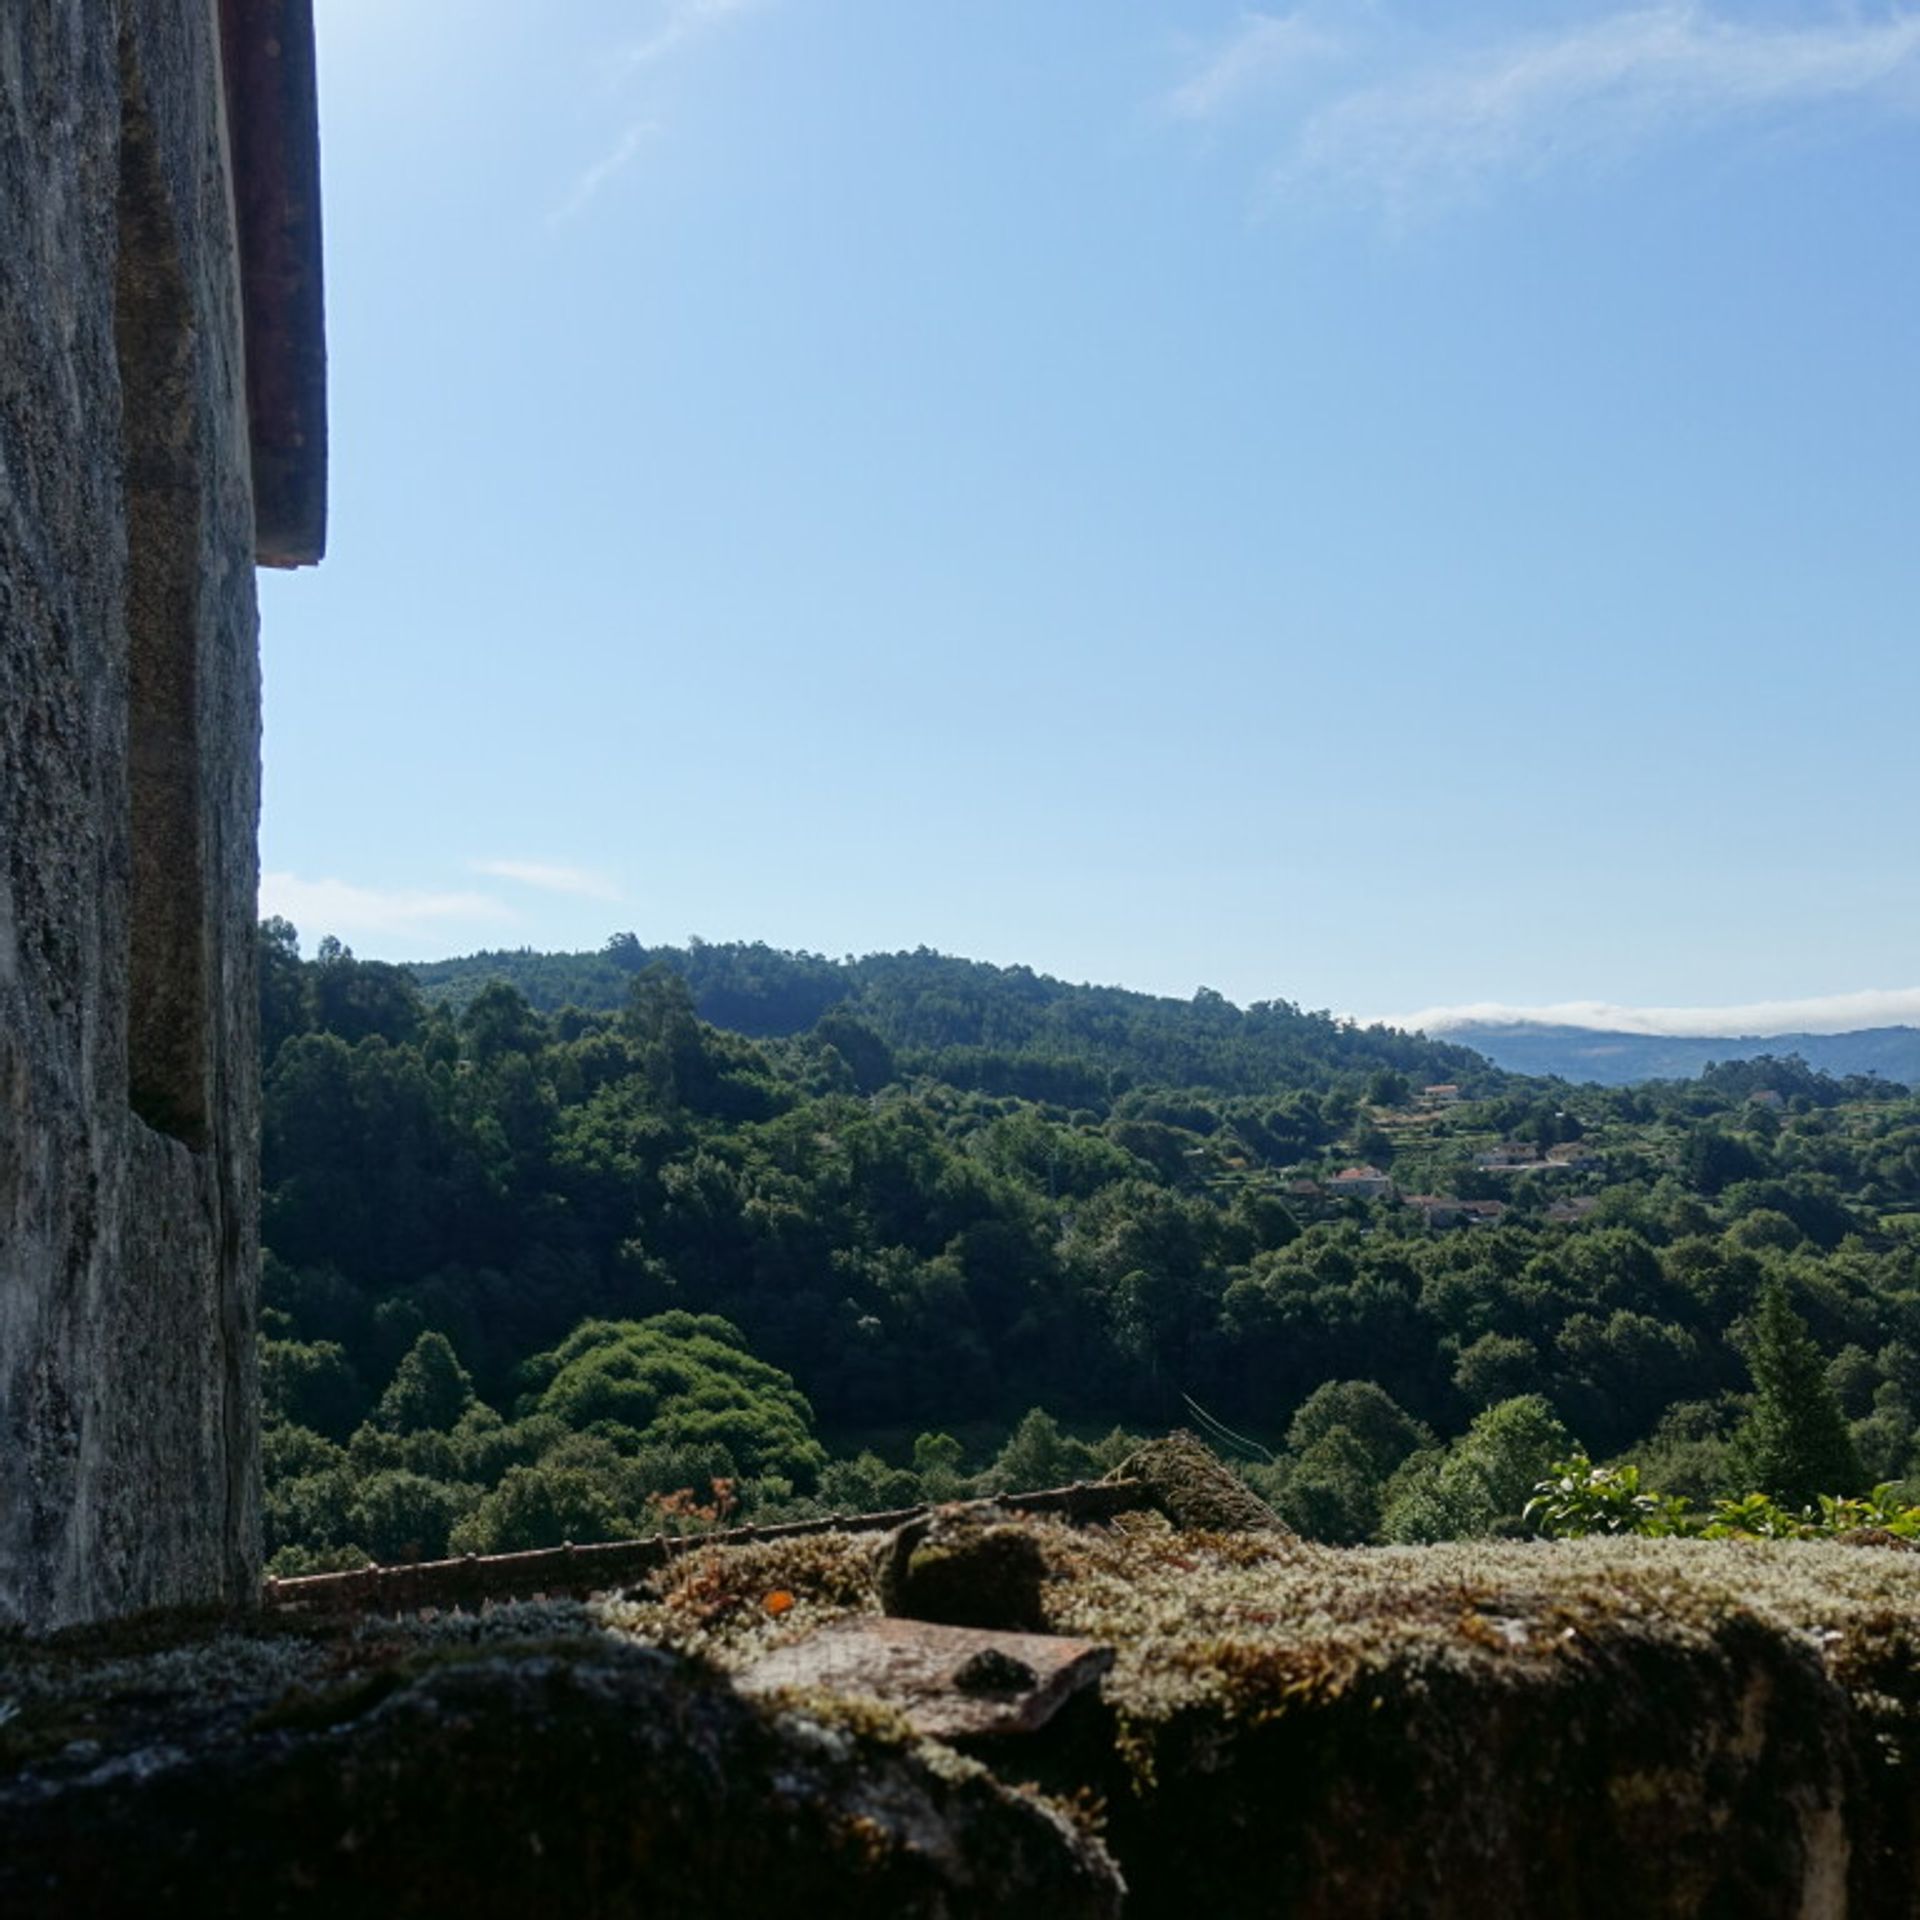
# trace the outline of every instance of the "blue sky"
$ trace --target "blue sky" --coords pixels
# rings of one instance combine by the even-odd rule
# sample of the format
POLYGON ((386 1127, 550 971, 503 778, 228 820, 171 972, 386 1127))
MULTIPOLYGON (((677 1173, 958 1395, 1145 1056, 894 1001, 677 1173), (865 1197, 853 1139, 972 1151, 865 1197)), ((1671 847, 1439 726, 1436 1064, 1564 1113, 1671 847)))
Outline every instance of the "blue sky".
POLYGON ((1333 0, 1292 10, 1105 0, 320 0, 333 435, 331 555, 320 569, 263 583, 268 712, 263 905, 371 956, 422 957, 487 946, 751 938, 834 953, 919 945, 1158 991, 1286 998, 1360 1015, 1568 1005, 1698 1028, 1714 1007, 1825 1026, 1919 1017, 1920 895, 1912 864, 1920 678, 1920 7, 1333 0))

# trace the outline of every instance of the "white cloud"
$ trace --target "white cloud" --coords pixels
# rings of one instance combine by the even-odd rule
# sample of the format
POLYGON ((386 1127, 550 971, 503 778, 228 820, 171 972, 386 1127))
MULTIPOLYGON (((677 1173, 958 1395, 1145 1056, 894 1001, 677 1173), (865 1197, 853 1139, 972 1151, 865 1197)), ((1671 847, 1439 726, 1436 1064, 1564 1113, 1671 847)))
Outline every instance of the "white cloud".
POLYGON ((556 224, 575 218, 582 213, 602 188, 631 163, 647 140, 660 132, 657 122, 643 118, 629 124, 610 148, 578 175, 551 215, 551 221, 556 224))
POLYGON ((1874 989, 1808 998, 1765 1001, 1722 1007, 1628 1007, 1590 1000, 1528 1006, 1489 1002, 1430 1008, 1409 1014, 1380 1016, 1389 1025, 1441 1035, 1475 1023, 1539 1023, 1654 1036, 1761 1036, 1790 1033, 1838 1033, 1891 1025, 1920 1025, 1920 988, 1874 989))
POLYGON ((307 934, 355 938, 415 935, 449 922, 512 922, 517 916, 504 903, 485 893, 418 889, 386 889, 365 887, 333 878, 308 880, 287 871, 267 872, 261 877, 260 910, 263 916, 283 916, 307 934))
POLYGON ((759 5, 762 0, 667 0, 657 25, 647 35, 623 48, 618 58, 618 67, 627 72, 656 62, 730 19, 759 5))
POLYGON ((1276 15, 1254 12, 1243 15, 1236 30, 1193 75, 1170 93, 1165 104, 1176 118, 1199 120, 1215 118, 1256 91, 1286 77, 1298 69, 1338 50, 1343 41, 1314 24, 1305 13, 1276 15))
MULTIPOLYGON (((616 51, 609 64, 610 84, 618 86, 655 69, 739 15, 759 8, 767 0, 663 0, 650 31, 616 51)), ((612 180, 630 166, 648 140, 659 135, 662 126, 655 117, 633 118, 600 155, 577 175, 548 218, 553 226, 577 218, 612 180)))
POLYGON ((1869 101, 1910 110, 1920 105, 1920 13, 1909 3, 1878 12, 1808 0, 1791 20, 1687 0, 1659 0, 1654 5, 1593 7, 1575 24, 1468 41, 1442 10, 1381 4, 1346 15, 1337 34, 1322 26, 1312 6, 1287 15, 1245 14, 1203 65, 1166 100, 1177 117, 1207 121, 1336 53, 1348 56, 1303 102, 1298 87, 1274 103, 1275 189, 1283 197, 1330 189, 1402 212, 1469 193, 1497 181, 1630 154, 1659 139, 1740 118, 1869 101))
POLYGON ((1319 176, 1400 202, 1473 186, 1488 176, 1541 170, 1566 160, 1625 152, 1664 133, 1744 113, 1880 94, 1913 98, 1920 55, 1920 18, 1905 13, 1875 21, 1840 19, 1803 27, 1766 26, 1722 17, 1695 5, 1665 5, 1611 15, 1570 32, 1519 38, 1352 91, 1316 111, 1302 126, 1282 181, 1319 176))
POLYGON ((621 888, 609 876, 589 870, 560 864, 504 859, 470 861, 470 869, 476 873, 509 880, 531 888, 569 896, 615 902, 623 898, 621 888))

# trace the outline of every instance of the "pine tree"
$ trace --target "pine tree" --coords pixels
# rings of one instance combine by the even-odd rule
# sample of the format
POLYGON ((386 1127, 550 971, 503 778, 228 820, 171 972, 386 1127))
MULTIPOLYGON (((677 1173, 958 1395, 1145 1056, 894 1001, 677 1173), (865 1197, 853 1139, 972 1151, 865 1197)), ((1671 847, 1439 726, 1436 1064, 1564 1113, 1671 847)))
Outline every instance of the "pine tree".
POLYGON ((459 1361, 453 1347, 443 1334, 431 1330, 423 1332, 400 1362, 393 1379, 376 1406, 373 1424, 391 1433, 406 1434, 425 1430, 450 1431, 475 1398, 472 1380, 459 1361))
POLYGON ((1855 1494, 1864 1489, 1866 1476, 1842 1412, 1828 1380, 1822 1354, 1790 1302, 1784 1284, 1776 1278, 1763 1287, 1744 1351, 1757 1390, 1753 1406, 1731 1441, 1728 1468, 1737 1492, 1761 1491, 1790 1506, 1810 1505, 1819 1495, 1855 1494))

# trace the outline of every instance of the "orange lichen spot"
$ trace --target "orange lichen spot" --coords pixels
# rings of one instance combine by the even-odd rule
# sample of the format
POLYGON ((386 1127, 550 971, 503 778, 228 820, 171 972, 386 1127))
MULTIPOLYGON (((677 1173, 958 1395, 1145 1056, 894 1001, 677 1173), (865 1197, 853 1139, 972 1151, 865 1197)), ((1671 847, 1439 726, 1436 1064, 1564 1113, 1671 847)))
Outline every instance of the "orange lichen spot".
POLYGON ((783 1615, 795 1605, 795 1596, 791 1591, 784 1589, 775 1589, 765 1595, 762 1602, 764 1610, 769 1614, 775 1616, 783 1615))

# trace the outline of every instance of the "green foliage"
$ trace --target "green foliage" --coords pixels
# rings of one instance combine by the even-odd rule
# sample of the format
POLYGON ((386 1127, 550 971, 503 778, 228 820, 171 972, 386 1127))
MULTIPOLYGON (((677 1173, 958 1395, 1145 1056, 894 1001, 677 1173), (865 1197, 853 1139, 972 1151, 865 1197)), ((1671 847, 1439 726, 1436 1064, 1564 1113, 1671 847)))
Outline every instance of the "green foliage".
POLYGON ((1265 1493, 1282 1517, 1304 1537, 1331 1544, 1352 1546, 1370 1539, 1378 1529, 1387 1477, 1379 1470, 1364 1444, 1346 1426, 1336 1426, 1315 1439, 1288 1462, 1284 1472, 1255 1476, 1256 1489, 1265 1493))
POLYGON ((1866 1529, 1904 1539, 1920 1539, 1920 1506, 1900 1496, 1899 1483, 1889 1482, 1876 1485, 1865 1497, 1820 1496, 1817 1505, 1821 1533, 1831 1537, 1866 1529))
POLYGON ((346 1522, 353 1539, 363 1542, 377 1561, 387 1564, 445 1557, 452 1528, 477 1501, 479 1489, 453 1484, 402 1469, 379 1472, 359 1485, 346 1522))
POLYGON ((1406 1106, 1412 1098, 1412 1088, 1405 1074, 1390 1068, 1380 1068, 1372 1075, 1367 1085, 1366 1100, 1374 1106, 1396 1108, 1406 1106))
POLYGON ((747 1475, 773 1474, 810 1487, 827 1459, 813 1433, 811 1408, 787 1375, 751 1354, 738 1330, 719 1316, 669 1312, 642 1322, 585 1321, 557 1348, 530 1361, 526 1375, 540 1390, 530 1411, 550 1415, 576 1431, 598 1431, 626 1451, 664 1444, 724 1447, 747 1475))
POLYGON ((1287 1433, 1288 1453, 1274 1468, 1252 1472, 1255 1484, 1292 1526, 1306 1537, 1334 1544, 1355 1544, 1371 1538, 1378 1532, 1386 1489, 1395 1471, 1413 1454, 1434 1444, 1433 1435, 1373 1381, 1330 1381, 1315 1389, 1295 1412, 1287 1433))
POLYGON ((1706 1502, 1730 1485, 1727 1457, 1727 1436, 1743 1397, 1730 1394, 1712 1401, 1677 1402, 1668 1408, 1637 1452, 1646 1480, 1694 1503, 1706 1502))
POLYGON ((305 1429, 285 1427, 270 1429, 263 1439, 264 1467, 263 1530, 270 1564, 278 1566, 282 1550, 331 1551, 355 1544, 363 1565, 367 1552, 352 1539, 351 1525, 358 1484, 344 1451, 305 1429))
POLYGON ((1526 1505, 1553 1464, 1573 1451, 1564 1425, 1542 1397, 1529 1394, 1503 1402, 1477 1415, 1466 1435, 1449 1447, 1416 1454, 1390 1483, 1380 1529, 1387 1540, 1406 1543, 1480 1537, 1519 1529, 1526 1505))
MULTIPOLYGON (((491 1499, 515 1471, 570 1476, 541 1521, 496 1513, 474 1538, 687 1523, 726 1498, 769 1512, 814 1490, 827 1464, 811 1419, 848 1436, 839 1502, 958 1492, 969 1463, 943 1450, 893 1466, 904 1434, 1008 1432, 1036 1404, 1060 1418, 1012 1437, 987 1477, 1035 1485, 1112 1464, 1065 1435, 1096 1422, 1159 1432, 1192 1397, 1228 1427, 1278 1449, 1280 1415, 1298 1412, 1262 1488, 1305 1529, 1329 1538, 1432 1537, 1518 1528, 1520 1506, 1479 1417, 1531 1397, 1549 1405, 1605 1459, 1624 1457, 1702 1513, 1763 1486, 1792 1511, 1913 1469, 1920 1393, 1920 1103, 1784 1063, 1776 1081, 1717 1070, 1694 1082, 1614 1090, 1523 1082, 1451 1049, 1287 1007, 1154 999, 916 952, 843 962, 746 946, 650 950, 623 936, 596 955, 506 955, 407 974, 325 944, 309 962, 284 922, 262 928, 264 1371, 270 1418, 269 1540, 275 1554, 373 1550, 355 1520, 364 1487, 398 1473, 491 1499), (1833 1375, 1859 1475, 1829 1467, 1798 1488, 1752 1475, 1729 1437, 1749 1410, 1742 1341, 1769 1282, 1785 1287, 1833 1375), (1335 1203, 1322 1189, 1365 1134, 1405 1191, 1507 1205, 1499 1219, 1435 1224, 1391 1199, 1335 1203), (1544 1152, 1577 1140, 1594 1158, 1501 1172, 1473 1162, 1518 1141, 1544 1152), (1440 1110, 1403 1097, 1434 1079, 1464 1084, 1469 1098, 1440 1110), (1747 1104, 1755 1085, 1787 1095, 1778 1113, 1747 1104)), ((1792 1434, 1807 1451, 1806 1392, 1754 1393, 1742 1450, 1792 1434)), ((383 1549, 434 1533, 399 1514, 401 1487, 378 1514, 383 1549)))
POLYGON ((511 1467, 499 1482, 450 1533, 454 1552, 498 1553, 610 1541, 632 1536, 640 1529, 621 1511, 611 1475, 584 1465, 544 1464, 511 1467))
POLYGON ((269 1422, 283 1422, 344 1439, 366 1411, 366 1388, 342 1345, 335 1341, 305 1342, 267 1338, 261 1342, 261 1387, 264 1418, 269 1422))
POLYGON ((834 1010, 856 1020, 897 1055, 934 1056, 957 1085, 1057 1099, 1069 1088, 1105 1090, 1111 1072, 1124 1072, 1132 1082, 1258 1092, 1280 1085, 1325 1084, 1335 1073, 1384 1071, 1420 1081, 1498 1082, 1483 1061, 1467 1050, 1376 1027, 1358 1028, 1278 1000, 1241 1009, 1207 989, 1185 1002, 1111 988, 1067 985, 1022 967, 1000 968, 920 950, 839 962, 752 945, 693 943, 686 949, 644 947, 619 935, 599 954, 492 953, 416 967, 412 975, 431 999, 464 1007, 490 982, 507 981, 539 1009, 619 1007, 632 980, 654 968, 683 981, 697 1017, 757 1037, 802 1034, 834 1010), (1007 1083, 1032 1075, 1024 1091, 1007 1083))
POLYGON ((1540 1377, 1540 1355, 1530 1340, 1489 1330, 1463 1348, 1453 1370, 1453 1383, 1467 1405, 1480 1409, 1525 1391, 1528 1383, 1540 1377))
POLYGON ((1115 1472, 1153 1436, 1116 1425, 1103 1436, 1089 1444, 1092 1473, 1101 1477, 1115 1472))
POLYGON ((842 1513, 885 1512, 915 1505, 923 1498, 921 1477, 912 1471, 891 1467, 872 1451, 864 1451, 852 1458, 831 1461, 821 1473, 817 1493, 817 1502, 825 1511, 842 1513))
POLYGON ((264 1061, 271 1062, 283 1041, 311 1025, 311 1008, 306 976, 300 957, 298 934, 290 922, 276 916, 262 921, 259 932, 259 996, 261 1053, 264 1061))
POLYGON ((898 1068, 891 1047, 873 1028, 840 1008, 826 1013, 813 1028, 813 1039, 823 1050, 830 1048, 845 1066, 853 1090, 869 1096, 894 1081, 898 1068))
POLYGON ((1523 1511, 1523 1519, 1551 1538, 1566 1538, 1629 1534, 1663 1536, 1685 1530, 1686 1502, 1643 1489, 1637 1466, 1597 1467, 1581 1451, 1569 1461, 1554 1464, 1548 1479, 1540 1483, 1523 1511))
MULTIPOLYGON (((306 1001, 314 1030, 337 1036, 350 1045, 373 1037, 395 1044, 407 1042, 419 1029, 425 1012, 417 987, 406 969, 383 962, 361 962, 336 939, 323 938, 306 977, 306 1001)), ((283 940, 296 937, 283 920, 275 924, 283 940)))
POLYGON ((1698 1529, 1704 1537, 1782 1539, 1801 1537, 1807 1530, 1807 1519, 1787 1509, 1766 1493, 1757 1492, 1741 1497, 1724 1497, 1713 1502, 1711 1519, 1698 1529))
POLYGON ((999 1453, 979 1477, 982 1492, 1034 1491, 1095 1477, 1095 1460, 1091 1448, 1065 1434, 1053 1416, 1036 1406, 1022 1418, 999 1453))
POLYGON ((495 982, 483 987, 461 1013, 458 1024, 467 1056, 478 1065, 492 1064, 508 1053, 532 1054, 545 1040, 546 1027, 522 996, 506 983, 495 982))
POLYGON ((1763 1290, 1744 1348, 1756 1391, 1752 1409, 1732 1439, 1729 1468, 1736 1481, 1795 1505, 1807 1504, 1823 1494, 1849 1495, 1865 1484, 1866 1475, 1826 1373, 1824 1358, 1789 1300, 1784 1283, 1775 1278, 1763 1290))
POLYGON ((423 1431, 450 1432, 474 1403, 473 1383, 445 1336, 433 1330, 421 1333, 400 1363, 374 1411, 374 1423, 386 1432, 405 1435, 423 1431))
POLYGON ((1294 1413, 1287 1432, 1288 1447, 1301 1454, 1337 1430, 1345 1430, 1360 1447, 1370 1470, 1381 1476, 1389 1474, 1415 1450, 1432 1444, 1432 1435, 1373 1380, 1330 1381, 1315 1389, 1294 1413))
POLYGON ((948 1434, 923 1432, 914 1441, 912 1467, 920 1489, 919 1497, 935 1503, 957 1499, 963 1491, 965 1451, 960 1442, 948 1434))
POLYGON ((1556 1463, 1549 1478, 1540 1482, 1526 1510, 1527 1520, 1550 1538, 1573 1538, 1626 1534, 1661 1536, 1683 1534, 1708 1539, 1826 1539, 1867 1531, 1902 1539, 1920 1539, 1920 1507, 1899 1497, 1896 1483, 1881 1484, 1864 1497, 1825 1496, 1797 1510, 1762 1492, 1716 1498, 1703 1513, 1686 1500, 1645 1489, 1636 1466, 1598 1467, 1578 1452, 1571 1461, 1556 1463))

